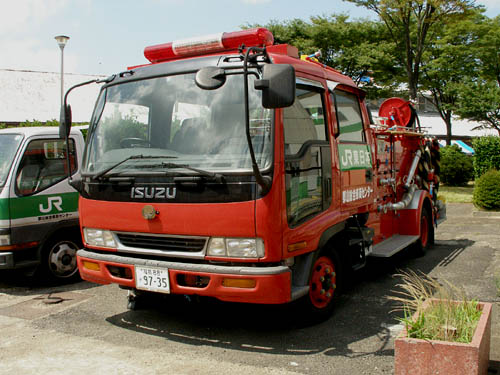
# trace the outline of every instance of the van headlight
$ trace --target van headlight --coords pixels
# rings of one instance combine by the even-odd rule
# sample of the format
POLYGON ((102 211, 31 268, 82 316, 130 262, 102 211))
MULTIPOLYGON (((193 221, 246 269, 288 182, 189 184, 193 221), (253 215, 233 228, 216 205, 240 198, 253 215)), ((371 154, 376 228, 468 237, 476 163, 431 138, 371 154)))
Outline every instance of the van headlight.
POLYGON ((209 242, 207 253, 208 256, 220 257, 243 258, 262 258, 265 254, 264 243, 262 239, 258 238, 230 238, 212 237, 209 242))
POLYGON ((0 246, 7 246, 11 245, 10 234, 1 234, 0 237, 0 246))
POLYGON ((84 238, 86 243, 93 246, 113 248, 117 248, 117 244, 111 231, 107 230, 98 229, 90 228, 84 228, 84 238))

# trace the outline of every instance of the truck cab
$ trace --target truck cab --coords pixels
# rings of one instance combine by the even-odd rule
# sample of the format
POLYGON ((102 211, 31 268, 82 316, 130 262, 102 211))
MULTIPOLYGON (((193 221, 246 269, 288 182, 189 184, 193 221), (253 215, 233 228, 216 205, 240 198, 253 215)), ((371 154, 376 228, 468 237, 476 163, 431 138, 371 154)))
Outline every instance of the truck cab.
POLYGON ((13 269, 21 269, 31 273, 34 269, 43 277, 51 280, 64 281, 73 280, 79 276, 76 261, 76 252, 81 246, 81 238, 79 230, 78 193, 68 183, 68 160, 72 176, 79 176, 84 145, 84 138, 81 131, 75 127, 69 137, 69 159, 67 155, 65 141, 59 138, 58 129, 53 127, 23 127, 21 128, 9 128, 0 130, 0 270, 13 269))

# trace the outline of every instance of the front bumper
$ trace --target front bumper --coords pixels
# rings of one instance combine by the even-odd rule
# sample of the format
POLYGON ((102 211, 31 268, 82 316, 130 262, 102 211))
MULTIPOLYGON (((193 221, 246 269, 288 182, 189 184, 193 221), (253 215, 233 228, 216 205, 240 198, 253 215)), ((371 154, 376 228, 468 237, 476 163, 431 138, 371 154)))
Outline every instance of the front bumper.
POLYGON ((258 267, 244 266, 227 266, 191 263, 184 263, 169 261, 141 259, 119 255, 111 253, 105 254, 82 249, 77 252, 77 258, 78 266, 82 279, 101 284, 108 284, 115 283, 126 287, 135 288, 135 266, 142 266, 169 269, 170 290, 171 294, 179 294, 209 296, 217 298, 223 301, 268 304, 281 304, 291 301, 291 272, 289 267, 283 266, 258 267), (255 287, 249 288, 227 287, 223 285, 223 280, 229 277, 255 280, 255 287), (200 287, 181 285, 178 277, 201 277, 209 279, 208 284, 200 287), (84 260, 100 265, 98 270, 87 269, 83 264, 84 260), (121 270, 118 277, 116 270, 121 270), (114 272, 110 273, 110 267, 114 272))
POLYGON ((0 251, 0 270, 17 269, 33 267, 38 265, 39 261, 37 257, 36 249, 28 249, 24 250, 16 250, 15 252, 7 251, 0 251))

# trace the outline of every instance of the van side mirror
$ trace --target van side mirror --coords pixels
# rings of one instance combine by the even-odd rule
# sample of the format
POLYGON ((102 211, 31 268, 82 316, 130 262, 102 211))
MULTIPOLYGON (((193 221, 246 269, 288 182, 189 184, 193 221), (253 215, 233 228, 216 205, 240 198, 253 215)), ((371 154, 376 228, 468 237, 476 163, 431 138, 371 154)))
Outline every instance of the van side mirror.
POLYGON ((66 139, 69 135, 71 129, 72 117, 71 109, 70 105, 66 105, 64 103, 61 107, 60 119, 59 128, 59 137, 62 139, 66 139))
POLYGON ((267 64, 263 66, 263 72, 262 79, 256 80, 253 87, 257 90, 262 90, 262 104, 264 108, 270 108, 268 109, 288 107, 294 103, 295 97, 295 71, 292 65, 286 64, 267 64))

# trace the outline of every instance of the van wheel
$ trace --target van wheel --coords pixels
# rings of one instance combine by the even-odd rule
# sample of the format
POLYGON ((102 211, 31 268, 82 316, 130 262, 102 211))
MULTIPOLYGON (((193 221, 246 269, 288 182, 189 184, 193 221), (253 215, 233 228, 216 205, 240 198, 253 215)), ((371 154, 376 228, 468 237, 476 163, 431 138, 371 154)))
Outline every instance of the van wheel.
POLYGON ((318 323, 325 320, 330 317, 332 313, 340 292, 342 283, 342 268, 339 255, 335 250, 321 253, 312 267, 309 284, 309 293, 300 300, 300 304, 304 314, 309 323, 318 323))
POLYGON ((52 282, 65 282, 76 281, 79 277, 77 265, 76 254, 77 251, 82 248, 81 241, 77 240, 58 237, 48 241, 43 248, 41 256, 41 273, 43 277, 52 282))
POLYGON ((423 207, 422 209, 420 223, 420 234, 419 238, 415 244, 414 250, 417 255, 421 256, 425 255, 427 251, 431 246, 434 242, 434 233, 431 215, 430 214, 427 208, 423 207))

